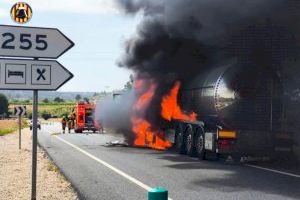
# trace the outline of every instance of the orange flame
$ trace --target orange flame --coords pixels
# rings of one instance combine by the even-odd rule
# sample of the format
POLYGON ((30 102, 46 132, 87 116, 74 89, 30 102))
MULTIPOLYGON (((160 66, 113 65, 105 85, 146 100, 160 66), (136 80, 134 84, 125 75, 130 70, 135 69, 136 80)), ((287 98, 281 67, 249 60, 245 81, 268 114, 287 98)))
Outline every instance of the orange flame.
POLYGON ((170 121, 173 119, 182 120, 192 121, 196 121, 197 115, 196 113, 192 112, 192 113, 188 115, 183 112, 178 104, 177 100, 178 92, 180 88, 181 84, 179 81, 177 81, 172 89, 171 89, 169 94, 163 97, 161 104, 162 111, 161 112, 162 117, 167 120, 170 121))
POLYGON ((136 137, 134 143, 135 146, 144 147, 149 147, 151 148, 163 150, 167 148, 171 147, 171 143, 162 139, 163 133, 162 131, 153 131, 151 130, 152 128, 150 123, 146 120, 138 118, 133 117, 131 118, 133 126, 132 130, 136 135, 136 137))
MULTIPOLYGON (((153 97, 154 93, 156 89, 156 85, 155 84, 151 84, 150 88, 143 94, 140 96, 134 105, 133 109, 137 112, 141 112, 143 110, 147 108, 153 97)), ((139 86, 136 88, 140 89, 140 86, 141 88, 143 84, 139 83, 139 86)))
MULTIPOLYGON (((171 146, 171 143, 163 139, 163 131, 159 130, 153 131, 152 125, 146 120, 145 120, 143 116, 144 112, 148 107, 154 95, 156 88, 156 84, 152 83, 151 82, 150 86, 146 92, 142 93, 142 94, 135 103, 133 107, 133 111, 131 119, 132 126, 132 130, 136 137, 135 136, 134 144, 135 146, 144 147, 148 147, 156 149, 160 149, 162 150, 171 146)), ((143 80, 137 80, 139 81, 135 82, 134 88, 135 88, 139 93, 145 83, 143 80)))

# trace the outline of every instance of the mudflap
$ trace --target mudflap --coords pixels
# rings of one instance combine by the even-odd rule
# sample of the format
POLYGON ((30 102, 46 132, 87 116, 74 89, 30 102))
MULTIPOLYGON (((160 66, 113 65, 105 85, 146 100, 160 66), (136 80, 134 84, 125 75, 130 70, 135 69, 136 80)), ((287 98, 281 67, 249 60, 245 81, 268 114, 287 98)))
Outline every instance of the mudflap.
POLYGON ((205 150, 207 150, 215 152, 216 150, 216 134, 211 132, 205 132, 205 150))
POLYGON ((216 133, 212 132, 205 132, 205 151, 206 149, 205 159, 210 160, 218 160, 218 155, 216 151, 217 147, 217 137, 216 133))

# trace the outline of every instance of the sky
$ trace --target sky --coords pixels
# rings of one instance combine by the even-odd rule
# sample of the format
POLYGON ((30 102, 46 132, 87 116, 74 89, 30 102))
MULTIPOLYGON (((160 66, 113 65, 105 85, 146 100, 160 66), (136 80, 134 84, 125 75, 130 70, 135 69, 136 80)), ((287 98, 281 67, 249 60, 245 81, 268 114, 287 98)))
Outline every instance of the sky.
MULTIPOLYGON (((74 47, 57 59, 57 60, 75 75, 72 79, 58 90, 61 91, 98 92, 122 89, 127 81, 129 80, 129 76, 132 72, 126 69, 118 67, 116 63, 121 57, 124 50, 124 43, 135 31, 137 25, 141 19, 140 15, 134 16, 128 16, 123 14, 113 0, 27 0, 26 2, 31 6, 33 13, 32 19, 27 23, 20 26, 28 26, 58 28, 62 32, 75 43, 74 47)), ((0 24, 5 25, 18 25, 10 18, 10 8, 18 1, 6 0, 0 0, 0 24)))

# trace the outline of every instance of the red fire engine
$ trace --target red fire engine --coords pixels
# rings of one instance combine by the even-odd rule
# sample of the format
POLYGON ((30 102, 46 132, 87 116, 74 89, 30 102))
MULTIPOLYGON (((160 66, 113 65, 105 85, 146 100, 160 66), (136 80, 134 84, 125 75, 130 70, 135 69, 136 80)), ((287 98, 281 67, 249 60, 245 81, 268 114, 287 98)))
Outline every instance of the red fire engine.
POLYGON ((85 130, 92 131, 95 133, 97 131, 101 132, 102 128, 99 122, 96 121, 94 117, 94 113, 96 105, 94 104, 89 104, 84 102, 80 102, 78 103, 77 103, 74 109, 74 113, 73 114, 75 118, 75 122, 74 127, 75 133, 81 133, 85 130))

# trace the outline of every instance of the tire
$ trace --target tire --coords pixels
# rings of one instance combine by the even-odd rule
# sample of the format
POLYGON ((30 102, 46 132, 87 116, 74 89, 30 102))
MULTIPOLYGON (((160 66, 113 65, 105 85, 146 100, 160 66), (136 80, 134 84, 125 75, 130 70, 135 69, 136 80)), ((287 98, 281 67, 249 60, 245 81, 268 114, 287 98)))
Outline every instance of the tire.
POLYGON ((200 160, 204 160, 205 158, 205 145, 204 132, 202 128, 203 127, 199 127, 196 132, 195 137, 195 142, 194 140, 195 148, 195 152, 197 156, 200 160))
POLYGON ((179 123, 176 129, 175 141, 176 151, 181 154, 185 154, 186 153, 185 150, 185 139, 182 125, 183 124, 179 123))
POLYGON ((195 154, 194 136, 194 132, 192 126, 189 124, 188 124, 185 130, 185 146, 184 144, 185 148, 185 151, 187 155, 192 156, 195 154))

